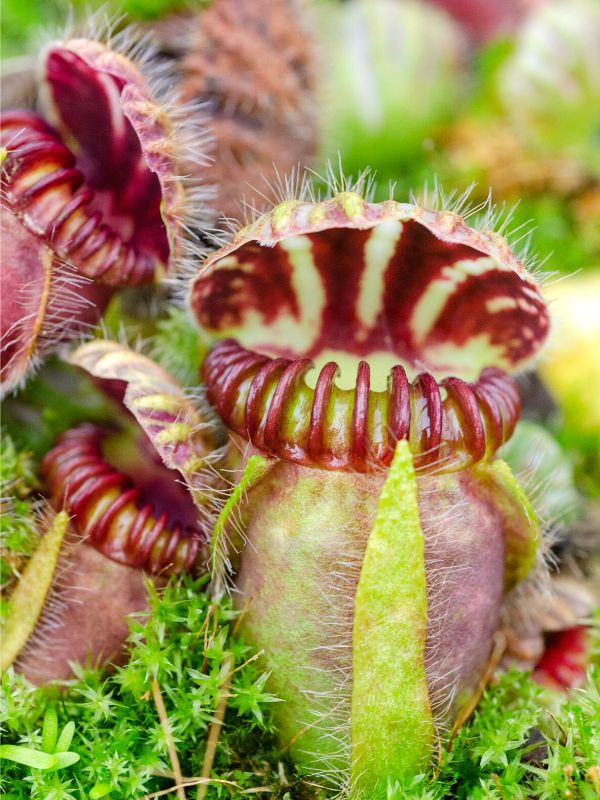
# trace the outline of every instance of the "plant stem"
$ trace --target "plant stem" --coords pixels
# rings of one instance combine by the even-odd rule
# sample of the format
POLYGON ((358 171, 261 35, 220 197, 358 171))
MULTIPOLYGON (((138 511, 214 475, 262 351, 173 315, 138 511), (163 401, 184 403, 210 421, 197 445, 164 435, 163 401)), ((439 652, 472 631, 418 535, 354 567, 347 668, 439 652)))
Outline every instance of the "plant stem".
POLYGON ((164 734, 176 784, 177 800, 186 800, 186 794, 183 785, 183 778, 177 753, 162 694, 157 679, 152 679, 152 692, 154 701, 164 734))
MULTIPOLYGON (((227 670, 226 675, 220 688, 217 704, 209 732, 201 775, 202 778, 209 779, 225 714, 229 695, 229 690, 232 678, 234 661, 232 654, 227 654, 224 661, 227 670)), ((198 789, 197 800, 204 800, 209 783, 201 783, 198 789)))

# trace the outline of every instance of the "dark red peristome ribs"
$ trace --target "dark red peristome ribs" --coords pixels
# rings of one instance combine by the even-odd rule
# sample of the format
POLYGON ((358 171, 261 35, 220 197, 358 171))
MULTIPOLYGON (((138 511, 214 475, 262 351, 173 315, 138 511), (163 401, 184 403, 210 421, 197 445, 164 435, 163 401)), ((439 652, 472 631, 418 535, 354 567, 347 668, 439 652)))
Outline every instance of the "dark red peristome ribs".
POLYGON ((153 281, 157 271, 157 259, 154 254, 142 251, 123 236, 117 228, 107 224, 101 211, 88 208, 94 197, 94 190, 85 186, 85 177, 75 164, 75 157, 56 132, 34 113, 24 110, 3 113, 0 119, 0 144, 7 152, 2 169, 3 196, 12 211, 19 216, 33 233, 40 237, 60 256, 76 266, 83 275, 100 281, 108 285, 135 285, 153 281))
POLYGON ((520 403, 516 385, 510 377, 497 368, 485 368, 475 384, 451 377, 438 384, 430 373, 421 373, 410 383, 401 365, 392 368, 386 392, 371 391, 369 365, 363 361, 359 364, 355 388, 348 390, 340 389, 334 382, 339 366, 333 361, 321 368, 314 391, 302 379, 314 363, 309 359, 272 358, 244 349, 236 340, 224 340, 215 345, 202 366, 209 400, 230 428, 270 455, 303 464, 333 469, 351 469, 364 472, 390 465, 397 440, 409 440, 417 468, 440 471, 461 469, 490 456, 511 436, 520 412, 520 403))
POLYGON ((127 476, 110 466, 103 458, 100 448, 103 432, 98 425, 85 424, 66 432, 60 437, 57 444, 45 457, 42 463, 42 475, 49 486, 54 506, 68 509, 78 532, 107 557, 130 566, 143 568, 153 573, 177 573, 190 570, 197 561, 201 549, 206 545, 207 537, 201 530, 182 526, 178 522, 169 526, 169 516, 166 512, 157 516, 152 505, 140 503, 141 493, 127 476))

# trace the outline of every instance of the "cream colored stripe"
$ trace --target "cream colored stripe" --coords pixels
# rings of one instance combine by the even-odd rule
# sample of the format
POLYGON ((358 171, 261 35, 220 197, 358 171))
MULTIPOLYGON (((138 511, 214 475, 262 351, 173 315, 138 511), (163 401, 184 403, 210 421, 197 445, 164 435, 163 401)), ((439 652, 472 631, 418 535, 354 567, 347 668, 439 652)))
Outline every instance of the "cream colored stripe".
POLYGON ((442 269, 442 277, 432 281, 416 303, 411 317, 410 326, 415 342, 419 343, 424 341, 440 315, 447 301, 454 293, 459 285, 465 282, 469 277, 483 274, 490 271, 498 271, 498 264, 490 257, 458 261, 442 269))
POLYGON ((491 314, 501 313, 507 310, 512 310, 517 308, 517 302, 514 298, 507 296, 499 296, 486 301, 485 306, 487 311, 491 314))
POLYGON ((381 224, 374 228, 365 244, 364 251, 365 267, 362 276, 356 307, 357 318, 368 328, 373 327, 383 306, 383 301, 385 284, 384 280, 386 271, 394 252, 402 231, 402 223, 398 221, 389 221, 381 224))
POLYGON ((292 282, 301 311, 301 319, 307 324, 311 326, 319 324, 326 300, 325 291, 322 278, 315 264, 312 251, 311 239, 306 234, 288 238, 280 242, 279 246, 286 251, 293 269, 292 282))
MULTIPOLYGON (((326 292, 321 276, 314 262, 310 237, 306 235, 298 235, 283 240, 276 245, 287 252, 291 269, 291 288, 299 308, 299 319, 292 315, 287 307, 275 310, 279 312, 274 320, 267 323, 262 313, 251 304, 246 306, 242 303, 243 319, 241 324, 224 331, 238 338, 243 345, 248 348, 259 347, 268 351, 270 342, 275 352, 287 349, 296 353, 307 352, 320 334, 323 313, 326 302, 326 292)), ((267 260, 269 250, 265 250, 267 260)))

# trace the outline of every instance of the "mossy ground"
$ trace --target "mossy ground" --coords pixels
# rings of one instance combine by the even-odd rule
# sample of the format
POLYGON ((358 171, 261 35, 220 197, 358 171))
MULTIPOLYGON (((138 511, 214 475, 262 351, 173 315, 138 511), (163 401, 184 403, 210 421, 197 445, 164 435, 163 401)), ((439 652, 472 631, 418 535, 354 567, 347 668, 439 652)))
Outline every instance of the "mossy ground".
MULTIPOLYGON (((91 668, 76 668, 77 677, 67 684, 35 688, 9 669, 2 681, 2 713, 3 745, 16 745, 24 751, 55 752, 47 742, 47 729, 55 714, 58 733, 71 723, 74 730, 68 751, 80 757, 74 764, 62 767, 35 768, 5 758, 0 785, 6 800, 83 800, 89 798, 126 798, 175 797, 173 765, 169 754, 167 730, 172 734, 189 798, 196 798, 211 724, 230 665, 235 664, 224 725, 220 733, 206 799, 256 795, 287 800, 327 797, 311 780, 304 780, 275 745, 269 711, 277 699, 268 692, 267 678, 250 648, 235 634, 236 616, 228 599, 214 604, 206 592, 206 580, 174 579, 160 595, 152 590, 150 617, 131 621, 129 663, 105 675, 91 668), (153 687, 158 686, 165 705, 168 723, 160 719, 153 687)), ((550 700, 526 673, 510 672, 498 677, 486 691, 472 719, 459 731, 450 750, 442 742, 434 769, 404 785, 391 785, 388 794, 390 800, 436 800, 442 798, 501 800, 525 798, 591 800, 600 788, 600 670, 592 665, 586 688, 550 700)))

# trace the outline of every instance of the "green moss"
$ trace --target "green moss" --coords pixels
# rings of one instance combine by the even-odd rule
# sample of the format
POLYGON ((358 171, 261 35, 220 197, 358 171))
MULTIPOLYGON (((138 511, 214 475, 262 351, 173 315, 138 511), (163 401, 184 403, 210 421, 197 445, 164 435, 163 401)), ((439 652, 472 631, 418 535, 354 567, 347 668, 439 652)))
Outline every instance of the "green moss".
POLYGON ((29 452, 19 450, 8 433, 2 431, 0 435, 0 484, 3 496, 9 490, 12 494, 21 498, 26 497, 37 484, 33 460, 29 452))
POLYGON ((2 686, 4 743, 32 750, 42 750, 42 727, 47 708, 55 707, 59 729, 72 721, 75 728, 70 750, 81 757, 77 763, 59 770, 37 769, 5 759, 0 785, 7 800, 26 798, 82 799, 90 797, 133 798, 174 785, 165 737, 152 697, 151 684, 154 678, 161 689, 184 776, 195 776, 201 773, 207 735, 222 685, 225 660, 233 656, 235 665, 225 725, 220 738, 213 770, 214 779, 228 783, 210 785, 207 798, 238 796, 238 791, 279 781, 278 763, 271 740, 269 707, 276 699, 264 690, 266 676, 257 669, 248 646, 230 631, 236 617, 228 601, 213 605, 206 592, 205 580, 180 579, 172 581, 160 595, 151 589, 151 614, 147 622, 134 621, 131 632, 131 659, 127 665, 104 678, 99 672, 81 667, 64 691, 53 685, 36 689, 10 670, 5 673, 2 686))
MULTIPOLYGON (((232 656, 236 664, 224 727, 220 737, 207 798, 240 798, 253 789, 268 787, 273 800, 306 800, 326 797, 310 779, 303 780, 275 747, 270 712, 275 698, 264 691, 265 675, 258 670, 250 648, 235 634, 236 614, 227 600, 214 605, 205 591, 205 580, 174 579, 160 595, 152 590, 150 618, 132 623, 131 660, 108 676, 82 667, 65 689, 53 685, 37 689, 10 670, 3 676, 1 720, 4 744, 25 748, 25 757, 47 768, 35 768, 4 758, 0 786, 6 800, 71 800, 103 797, 124 800, 174 786, 164 733, 152 697, 151 682, 154 677, 160 686, 184 777, 200 775, 207 735, 223 679, 223 663, 232 656), (34 758, 29 751, 42 752, 53 730, 58 742, 71 756, 60 755, 59 766, 40 755, 34 758)), ((587 688, 552 699, 552 713, 543 709, 549 704, 541 688, 522 672, 506 673, 486 691, 473 717, 459 732, 450 751, 442 749, 439 761, 430 772, 402 781, 389 781, 387 800, 459 800, 507 798, 549 800, 565 796, 587 800, 594 797, 595 766, 600 755, 600 672, 597 664, 591 668, 587 688)), ((599 653, 599 626, 595 634, 595 652, 599 653)), ((188 790, 188 799, 196 795, 194 788, 188 790)))
POLYGON ((33 462, 30 452, 18 449, 13 440, 6 432, 2 431, 0 441, 0 585, 2 592, 2 604, 0 608, 0 621, 4 620, 6 609, 6 598, 12 589, 24 561, 31 555, 39 539, 37 525, 36 504, 30 497, 37 484, 33 462))
POLYGON ((208 343, 202 340, 202 336, 196 324, 185 310, 172 307, 165 318, 158 321, 155 334, 152 340, 152 355, 156 360, 185 386, 196 386, 200 381, 200 365, 208 349, 208 343))

